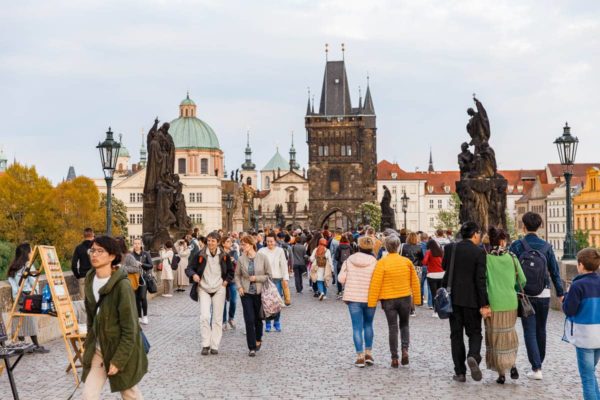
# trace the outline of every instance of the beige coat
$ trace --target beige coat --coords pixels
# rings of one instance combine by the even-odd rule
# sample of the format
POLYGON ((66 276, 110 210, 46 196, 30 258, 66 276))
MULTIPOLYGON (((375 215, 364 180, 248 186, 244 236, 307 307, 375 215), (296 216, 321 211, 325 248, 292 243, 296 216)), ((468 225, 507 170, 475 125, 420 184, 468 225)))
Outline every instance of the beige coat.
POLYGON ((189 279, 186 274, 185 271, 188 265, 188 261, 191 251, 189 247, 182 245, 176 245, 175 246, 180 259, 178 266, 178 268, 175 272, 175 279, 174 284, 177 286, 184 287, 189 285, 189 279))
MULTIPOLYGON (((325 286, 328 287, 332 279, 332 260, 331 253, 329 249, 327 249, 325 254, 326 260, 324 279, 325 286)), ((310 258, 312 265, 310 273, 310 277, 313 282, 317 281, 319 267, 317 266, 316 257, 316 253, 317 249, 315 249, 312 254, 310 258)))
MULTIPOLYGON (((263 284, 268 278, 272 277, 271 268, 268 261, 268 257, 262 253, 258 252, 254 259, 254 268, 256 280, 256 286, 257 294, 261 294, 263 284)), ((243 288, 244 292, 248 294, 250 283, 250 276, 248 272, 249 258, 244 254, 239 258, 237 267, 235 271, 234 280, 238 288, 243 288)))

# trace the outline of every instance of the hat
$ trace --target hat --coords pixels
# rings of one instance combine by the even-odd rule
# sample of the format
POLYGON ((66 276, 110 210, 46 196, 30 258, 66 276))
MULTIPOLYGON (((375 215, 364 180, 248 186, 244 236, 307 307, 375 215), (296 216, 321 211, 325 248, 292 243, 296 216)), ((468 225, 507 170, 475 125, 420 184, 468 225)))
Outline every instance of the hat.
POLYGON ((358 239, 358 247, 364 250, 373 250, 374 246, 373 238, 365 236, 363 236, 358 239))

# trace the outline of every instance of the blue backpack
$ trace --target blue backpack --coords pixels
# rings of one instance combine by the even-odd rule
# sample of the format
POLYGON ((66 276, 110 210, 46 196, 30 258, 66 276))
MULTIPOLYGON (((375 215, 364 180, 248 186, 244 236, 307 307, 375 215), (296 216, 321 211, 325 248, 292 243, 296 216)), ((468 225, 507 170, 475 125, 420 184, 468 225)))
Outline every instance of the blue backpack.
POLYGON ((524 249, 518 258, 527 281, 523 289, 526 295, 531 296, 538 296, 545 289, 546 283, 546 278, 548 271, 547 260, 545 254, 550 244, 546 243, 542 249, 536 250, 531 247, 525 239, 521 239, 520 241, 524 249))

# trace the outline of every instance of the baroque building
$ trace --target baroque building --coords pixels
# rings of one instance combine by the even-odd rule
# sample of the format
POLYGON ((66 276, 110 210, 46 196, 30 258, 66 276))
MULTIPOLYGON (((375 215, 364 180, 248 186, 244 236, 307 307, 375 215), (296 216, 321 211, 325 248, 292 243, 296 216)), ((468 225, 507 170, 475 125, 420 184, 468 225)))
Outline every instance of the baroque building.
POLYGON ((574 224, 575 230, 579 230, 586 234, 588 238, 589 245, 593 247, 600 247, 600 167, 591 167, 586 171, 585 182, 583 188, 578 195, 573 198, 574 224))
POLYGON ((377 191, 376 117, 369 85, 367 85, 364 103, 360 97, 358 107, 352 107, 345 65, 343 61, 326 61, 319 110, 315 112, 309 101, 305 117, 306 139, 308 146, 309 169, 308 167, 310 225, 315 228, 325 225, 347 229, 356 224, 359 217, 359 207, 362 203, 377 201, 377 191))

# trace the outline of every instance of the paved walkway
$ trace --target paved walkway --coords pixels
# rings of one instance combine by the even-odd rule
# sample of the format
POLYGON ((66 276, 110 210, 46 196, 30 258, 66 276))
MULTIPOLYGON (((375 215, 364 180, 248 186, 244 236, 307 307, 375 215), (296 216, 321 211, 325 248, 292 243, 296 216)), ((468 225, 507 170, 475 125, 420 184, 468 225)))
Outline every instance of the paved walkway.
MULTIPOLYGON (((504 387, 495 383, 495 373, 485 370, 483 382, 468 380, 466 384, 453 383, 448 322, 431 318, 431 310, 417 307, 417 317, 411 319, 411 333, 410 366, 396 370, 389 368, 387 327, 383 313, 379 308, 375 320, 374 367, 355 369, 349 316, 345 304, 332 298, 319 303, 311 294, 293 295, 293 305, 283 311, 283 333, 267 333, 261 350, 254 359, 247 356, 240 302, 236 318, 237 330, 224 332, 219 356, 200 356, 198 305, 190 300, 187 293, 178 293, 172 298, 158 298, 150 302, 150 324, 144 329, 152 345, 149 357, 150 371, 140 384, 146 399, 174 400, 207 398, 246 399, 338 398, 441 399, 581 399, 581 391, 573 347, 561 341, 563 317, 559 312, 551 311, 548 329, 548 356, 544 363, 544 381, 530 381, 524 376, 528 366, 524 345, 520 347, 518 363, 522 378, 517 381, 508 380, 504 387)), ((66 399, 74 387, 72 375, 63 373, 66 359, 62 339, 49 343, 50 355, 26 355, 16 370, 21 399, 66 399)), ((0 399, 12 399, 6 374, 0 376, 0 399)), ((107 390, 102 399, 118 399, 107 390)), ((520 339, 522 333, 518 322, 520 339)))

